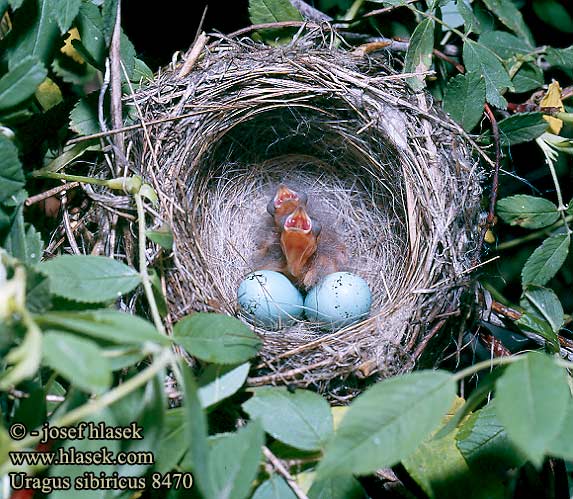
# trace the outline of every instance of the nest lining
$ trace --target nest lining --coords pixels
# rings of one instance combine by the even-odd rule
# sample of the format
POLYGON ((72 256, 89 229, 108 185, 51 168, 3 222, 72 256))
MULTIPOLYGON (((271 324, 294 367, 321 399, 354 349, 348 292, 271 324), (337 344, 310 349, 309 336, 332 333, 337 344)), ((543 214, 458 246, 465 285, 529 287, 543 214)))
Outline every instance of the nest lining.
POLYGON ((309 209, 316 209, 342 236, 350 252, 350 270, 365 278, 373 292, 372 314, 366 321, 329 334, 304 321, 276 332, 255 328, 264 341, 257 382, 313 384, 325 390, 330 382, 352 374, 388 376, 412 367, 411 354, 438 317, 458 307, 462 294, 471 282, 468 271, 475 254, 481 171, 458 127, 430 104, 428 95, 410 93, 403 76, 394 72, 385 60, 365 57, 331 46, 317 30, 284 47, 269 47, 246 40, 220 40, 209 46, 191 74, 180 79, 175 71, 167 70, 131 99, 141 108, 145 122, 179 115, 182 119, 162 124, 149 135, 136 136, 136 162, 159 193, 161 207, 155 224, 169 223, 174 233, 175 245, 172 267, 167 276, 171 321, 194 311, 218 311, 241 317, 236 300, 237 287, 256 261, 258 230, 266 214, 265 205, 279 182, 309 192, 309 209))

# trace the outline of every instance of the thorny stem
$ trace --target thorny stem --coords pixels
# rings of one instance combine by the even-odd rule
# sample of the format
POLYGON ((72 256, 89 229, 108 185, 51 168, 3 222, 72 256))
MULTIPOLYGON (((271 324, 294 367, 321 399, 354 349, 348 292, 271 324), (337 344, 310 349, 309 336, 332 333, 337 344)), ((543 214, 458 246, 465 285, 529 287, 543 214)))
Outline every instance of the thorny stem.
POLYGON ((153 292, 151 282, 148 271, 146 261, 146 240, 145 215, 142 198, 139 192, 134 195, 136 203, 138 218, 138 235, 139 261, 140 273, 145 294, 150 307, 151 314, 156 328, 163 334, 165 334, 165 330, 153 292))

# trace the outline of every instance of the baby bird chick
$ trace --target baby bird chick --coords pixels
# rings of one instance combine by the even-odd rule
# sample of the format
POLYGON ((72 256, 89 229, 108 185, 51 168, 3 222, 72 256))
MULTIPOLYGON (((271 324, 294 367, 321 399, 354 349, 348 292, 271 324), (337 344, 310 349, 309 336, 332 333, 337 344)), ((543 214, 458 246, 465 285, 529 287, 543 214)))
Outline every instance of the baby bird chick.
POLYGON ((299 193, 290 189, 284 184, 279 184, 275 195, 269 202, 267 206, 267 211, 273 218, 277 229, 281 230, 287 217, 294 212, 296 208, 307 203, 308 196, 304 192, 299 193))
POLYGON ((324 230, 316 217, 310 217, 304 207, 299 207, 285 220, 281 234, 281 247, 286 259, 286 273, 296 285, 306 290, 310 289, 328 274, 344 270, 348 264, 348 260, 346 247, 335 232, 326 228, 324 230))
POLYGON ((321 225, 310 217, 303 206, 299 206, 285 219, 280 237, 281 248, 286 258, 286 269, 288 273, 299 284, 304 282, 304 277, 310 262, 317 249, 319 236, 321 231, 321 225))
POLYGON ((259 229, 260 238, 257 255, 252 266, 257 270, 271 270, 283 273, 298 286, 307 290, 328 274, 344 270, 348 262, 346 247, 335 232, 327 228, 323 230, 317 216, 311 216, 306 209, 307 194, 289 189, 285 184, 280 184, 274 196, 267 205, 267 211, 273 217, 259 229))

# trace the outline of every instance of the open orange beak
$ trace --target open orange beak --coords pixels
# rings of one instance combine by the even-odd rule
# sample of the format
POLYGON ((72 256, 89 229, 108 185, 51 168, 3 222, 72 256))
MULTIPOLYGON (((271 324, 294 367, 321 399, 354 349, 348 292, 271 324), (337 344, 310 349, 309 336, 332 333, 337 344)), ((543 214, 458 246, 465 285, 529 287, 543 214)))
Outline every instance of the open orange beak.
POLYGON ((281 235, 281 247, 286 259, 289 272, 295 277, 299 277, 305 265, 316 251, 318 236, 320 232, 320 225, 315 222, 311 219, 303 206, 299 206, 286 218, 281 235))
POLYGON ((300 205, 306 203, 307 197, 304 193, 298 193, 290 189, 284 184, 280 184, 275 195, 267 205, 267 210, 275 219, 279 219, 290 214, 300 205))

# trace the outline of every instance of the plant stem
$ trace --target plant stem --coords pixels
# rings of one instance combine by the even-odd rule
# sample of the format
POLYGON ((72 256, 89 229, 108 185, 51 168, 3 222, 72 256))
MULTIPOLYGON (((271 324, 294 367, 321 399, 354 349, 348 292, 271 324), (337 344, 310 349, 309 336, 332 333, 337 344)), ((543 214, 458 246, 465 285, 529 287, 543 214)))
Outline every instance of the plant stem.
POLYGON ((571 234, 571 230, 568 225, 566 215, 565 216, 566 207, 563 201, 562 193, 560 187, 559 181, 556 172, 553 161, 546 157, 547 163, 549 167, 554 184, 556 191, 557 198, 558 202, 558 210, 562 219, 562 221, 566 228, 567 234, 571 234))
MULTIPOLYGON (((519 238, 499 244, 496 249, 498 251, 503 251, 514 247, 530 241, 544 237, 550 234, 552 230, 553 230, 564 224, 564 220, 560 220, 550 226, 536 231, 519 238)), ((568 223, 573 221, 573 215, 565 216, 565 222, 568 223)))
POLYGON ((153 292, 146 261, 146 238, 145 215, 142 198, 139 192, 134 195, 137 207, 138 221, 138 240, 140 273, 145 294, 150 307, 151 314, 156 327, 161 333, 166 334, 163 324, 153 292))
POLYGON ((65 174, 53 172, 43 172, 33 176, 44 178, 58 179, 70 181, 75 181, 83 183, 105 186, 107 185, 107 180, 103 179, 81 176, 65 174))
POLYGON ((353 4, 351 6, 346 13, 343 18, 343 20, 347 21, 351 21, 356 18, 357 15, 364 2, 364 0, 354 0, 353 4))
MULTIPOLYGON (((151 365, 136 375, 114 389, 106 393, 100 397, 81 406, 67 413, 63 416, 55 421, 51 422, 51 426, 56 426, 60 427, 69 426, 110 405, 124 397, 150 380, 170 362, 172 357, 172 352, 170 348, 165 348, 159 356, 155 359, 151 365)), ((36 437, 28 437, 18 442, 13 450, 20 450, 35 446, 41 438, 41 435, 36 437)))
POLYGON ((515 363, 523 358, 520 356, 511 356, 509 357, 499 357, 479 362, 460 371, 454 374, 453 377, 456 382, 461 380, 466 377, 475 374, 481 370, 501 365, 515 363))

